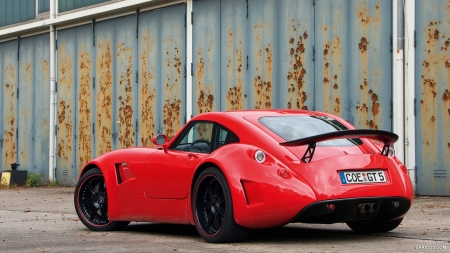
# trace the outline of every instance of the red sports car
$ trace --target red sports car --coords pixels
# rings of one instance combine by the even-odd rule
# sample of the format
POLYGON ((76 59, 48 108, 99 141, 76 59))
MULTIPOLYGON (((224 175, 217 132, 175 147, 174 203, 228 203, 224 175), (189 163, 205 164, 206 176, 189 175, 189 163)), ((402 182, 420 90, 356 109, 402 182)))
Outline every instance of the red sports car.
POLYGON ((74 199, 76 211, 81 221, 92 230, 111 230, 123 228, 131 221, 157 222, 195 225, 200 235, 208 242, 238 241, 246 238, 248 230, 281 226, 292 222, 315 223, 333 223, 344 222, 353 230, 360 233, 385 232, 395 229, 411 206, 413 195, 412 187, 406 168, 395 156, 391 146, 399 137, 394 133, 378 130, 358 130, 344 120, 323 112, 289 110, 249 110, 205 113, 193 118, 169 141, 166 135, 159 135, 152 139, 155 147, 131 148, 109 152, 87 163, 82 170, 75 192, 74 199))

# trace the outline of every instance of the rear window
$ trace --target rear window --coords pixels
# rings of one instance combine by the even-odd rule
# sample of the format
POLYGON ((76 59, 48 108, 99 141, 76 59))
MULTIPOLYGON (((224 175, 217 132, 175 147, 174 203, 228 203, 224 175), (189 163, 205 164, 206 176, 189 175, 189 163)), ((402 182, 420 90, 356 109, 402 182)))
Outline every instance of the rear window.
MULTIPOLYGON (((335 119, 324 116, 280 116, 262 117, 258 121, 268 129, 287 141, 291 141, 313 136, 348 129, 341 123, 335 119)), ((362 140, 355 138, 350 139, 341 139, 333 140, 317 143, 317 145, 324 146, 345 146, 362 145, 362 140)))

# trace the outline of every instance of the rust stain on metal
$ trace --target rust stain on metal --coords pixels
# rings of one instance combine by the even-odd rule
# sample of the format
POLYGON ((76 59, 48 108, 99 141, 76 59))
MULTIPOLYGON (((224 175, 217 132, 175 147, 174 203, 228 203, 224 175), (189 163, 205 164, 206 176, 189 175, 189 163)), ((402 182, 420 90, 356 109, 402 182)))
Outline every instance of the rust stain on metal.
POLYGON ((336 115, 340 115, 341 109, 341 100, 339 92, 339 86, 338 84, 340 81, 338 74, 342 72, 342 49, 340 37, 336 36, 332 40, 325 43, 324 46, 323 57, 325 64, 323 72, 324 95, 324 112, 332 113, 336 115))
POLYGON ((80 77, 79 84, 79 95, 78 99, 79 103, 78 118, 78 124, 79 128, 78 133, 78 156, 79 166, 78 171, 86 163, 92 158, 92 133, 91 126, 92 128, 91 105, 92 98, 91 83, 92 59, 88 52, 83 52, 86 51, 82 49, 79 58, 79 73, 80 77))
POLYGON ((173 52, 173 58, 171 58, 169 50, 166 51, 166 58, 165 60, 167 68, 166 72, 165 93, 165 99, 163 111, 164 119, 163 121, 166 134, 169 138, 173 137, 181 126, 180 123, 181 101, 180 94, 181 88, 182 74, 181 69, 182 55, 176 43, 177 42, 167 41, 167 44, 174 44, 173 52), (168 74, 173 72, 173 75, 168 74))
POLYGON ((376 15, 374 16, 369 16, 368 13, 367 2, 364 1, 364 6, 363 4, 362 8, 357 7, 356 12, 356 14, 358 18, 362 23, 367 24, 371 23, 372 22, 379 22, 380 20, 380 15, 379 4, 377 3, 374 8, 376 15))
POLYGON ((362 37, 360 43, 358 44, 359 46, 359 48, 361 52, 362 53, 366 51, 367 51, 368 44, 369 44, 368 40, 364 37, 362 37))
POLYGON ((233 43, 234 40, 233 35, 233 31, 230 27, 227 34, 227 56, 228 54, 227 70, 228 80, 235 80, 230 83, 235 83, 236 85, 228 88, 226 99, 227 103, 227 110, 239 110, 244 109, 244 103, 243 99, 246 98, 246 95, 243 96, 243 47, 242 42, 239 38, 240 30, 238 29, 236 37, 238 44, 237 48, 234 48, 233 43), (233 77, 235 73, 236 77, 233 77))
POLYGON ((48 79, 50 74, 49 71, 49 64, 47 60, 43 60, 42 64, 43 66, 44 71, 44 75, 46 78, 47 79, 48 79))
POLYGON ((199 63, 198 61, 196 70, 197 82, 197 87, 196 94, 198 98, 197 103, 198 106, 197 113, 201 114, 201 113, 213 111, 214 107, 214 97, 211 93, 212 84, 206 84, 205 81, 205 63, 203 58, 202 57, 202 51, 200 48, 197 53, 199 58, 199 63))
POLYGON ((293 19, 290 26, 291 34, 298 34, 297 40, 293 37, 290 38, 289 43, 291 47, 290 49, 291 55, 290 64, 290 68, 287 74, 287 84, 288 82, 287 91, 287 109, 302 109, 306 110, 308 109, 305 103, 307 99, 308 95, 305 90, 306 90, 306 85, 305 87, 307 71, 303 63, 306 57, 306 49, 308 34, 307 30, 303 31, 300 22, 293 19))
POLYGON ((156 95, 155 82, 153 73, 156 72, 154 68, 148 65, 149 55, 153 55, 155 52, 155 41, 153 38, 149 41, 147 33, 144 33, 143 40, 143 44, 144 50, 140 57, 141 67, 141 81, 142 85, 140 93, 141 120, 140 125, 140 138, 142 146, 153 146, 152 137, 155 133, 155 120, 154 116, 155 114, 156 100, 156 95))
POLYGON ((70 98, 70 94, 72 94, 73 72, 72 57, 69 51, 65 47, 64 45, 60 45, 59 56, 59 92, 61 95, 59 99, 58 116, 58 156, 61 160, 61 164, 67 165, 71 163, 72 149, 74 145, 73 140, 72 109, 70 103, 71 99, 66 99, 66 96, 70 98))
POLYGON ((112 61, 111 42, 109 41, 104 42, 99 40, 98 46, 97 61, 96 76, 98 76, 98 86, 96 100, 96 128, 95 132, 96 136, 96 157, 112 150, 112 90, 113 86, 112 79, 112 61))
POLYGON ((264 30, 268 23, 262 23, 254 26, 255 39, 254 54, 254 65, 255 76, 251 78, 253 79, 254 109, 264 109, 262 108, 270 109, 272 106, 271 101, 273 80, 272 82, 272 75, 273 53, 272 44, 268 43, 264 43, 262 39, 264 32, 264 30))
POLYGON ((124 72, 120 73, 119 86, 120 93, 119 98, 119 132, 119 142, 121 148, 126 148, 134 146, 134 141, 135 133, 133 130, 133 116, 132 83, 132 74, 133 70, 132 66, 133 60, 133 51, 131 47, 126 47, 124 43, 119 43, 117 50, 117 60, 120 64, 125 65, 126 69, 125 74, 124 72))
POLYGON ((3 71, 4 71, 4 77, 3 83, 5 84, 4 89, 4 113, 5 111, 4 125, 5 129, 3 133, 4 142, 3 143, 3 163, 8 165, 16 162, 16 116, 15 118, 16 99, 15 94, 16 90, 15 71, 15 67, 11 66, 6 66, 3 71))
POLYGON ((32 68, 30 63, 27 63, 25 67, 26 81, 29 85, 31 83, 32 77, 32 68))

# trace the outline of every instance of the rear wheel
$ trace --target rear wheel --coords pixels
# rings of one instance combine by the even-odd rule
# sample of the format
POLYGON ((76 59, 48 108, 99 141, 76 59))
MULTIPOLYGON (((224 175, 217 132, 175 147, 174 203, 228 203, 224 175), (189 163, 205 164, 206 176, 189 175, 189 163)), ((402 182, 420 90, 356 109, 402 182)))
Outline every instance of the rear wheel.
POLYGON ((347 225, 354 231, 358 233, 377 233, 388 232, 398 227, 402 221, 404 219, 402 218, 390 221, 379 222, 381 221, 376 222, 372 221, 361 221, 347 222, 347 225))
POLYGON ((128 222, 111 221, 108 217, 108 204, 105 183, 104 177, 99 169, 95 168, 88 171, 80 178, 75 189, 74 200, 75 208, 78 216, 85 226, 92 230, 101 231, 105 231, 121 229, 129 224, 128 222))
POLYGON ((247 230, 236 223, 234 219, 231 195, 227 181, 222 172, 218 169, 214 167, 210 167, 201 173, 195 182, 192 202, 193 214, 197 230, 204 240, 208 242, 214 243, 238 241, 244 240, 247 236, 247 230))

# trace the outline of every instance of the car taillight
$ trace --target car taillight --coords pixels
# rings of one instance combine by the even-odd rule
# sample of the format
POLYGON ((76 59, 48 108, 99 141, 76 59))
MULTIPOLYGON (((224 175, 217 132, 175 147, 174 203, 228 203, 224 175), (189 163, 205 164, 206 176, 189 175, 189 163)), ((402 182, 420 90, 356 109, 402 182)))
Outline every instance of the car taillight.
POLYGON ((254 158, 257 162, 261 163, 265 163, 264 162, 266 159, 266 153, 265 155, 264 151, 260 150, 257 150, 254 154, 254 158))

